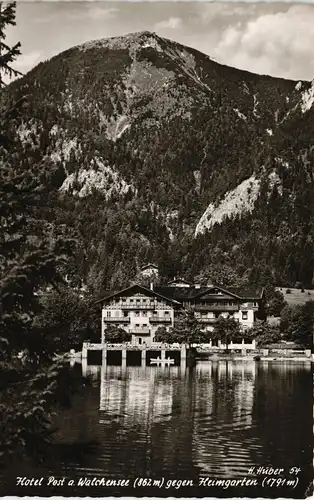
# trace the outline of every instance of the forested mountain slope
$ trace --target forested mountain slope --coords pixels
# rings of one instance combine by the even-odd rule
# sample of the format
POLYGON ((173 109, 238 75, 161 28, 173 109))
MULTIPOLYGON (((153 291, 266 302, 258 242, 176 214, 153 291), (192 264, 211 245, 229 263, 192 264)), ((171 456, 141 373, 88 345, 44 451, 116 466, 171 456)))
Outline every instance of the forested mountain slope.
POLYGON ((310 82, 297 82, 256 75, 218 64, 202 53, 151 33, 142 32, 111 39, 95 41, 70 49, 39 65, 22 78, 12 83, 3 97, 2 105, 9 110, 17 100, 22 102, 20 113, 13 117, 8 113, 8 126, 18 128, 18 138, 5 152, 3 159, 17 169, 27 169, 50 187, 50 198, 45 201, 46 210, 40 209, 38 237, 41 231, 72 236, 78 243, 69 273, 79 277, 97 290, 125 285, 134 278, 140 266, 148 261, 157 262, 164 278, 178 274, 203 279, 210 277, 229 285, 249 280, 259 285, 271 280, 281 285, 293 286, 297 280, 311 287, 314 267, 313 192, 314 88, 310 82))

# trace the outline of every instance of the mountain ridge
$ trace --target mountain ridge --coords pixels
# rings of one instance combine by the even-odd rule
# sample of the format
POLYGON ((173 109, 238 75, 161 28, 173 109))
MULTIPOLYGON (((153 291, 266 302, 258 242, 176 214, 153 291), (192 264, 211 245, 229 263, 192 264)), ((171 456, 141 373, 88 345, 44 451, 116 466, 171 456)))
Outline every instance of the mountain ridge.
POLYGON ((52 195, 48 205, 55 218, 54 222, 74 231, 87 256, 78 256, 74 271, 86 281, 97 281, 102 286, 123 285, 132 279, 143 262, 153 260, 160 264, 163 276, 208 274, 218 265, 235 268, 238 275, 260 283, 266 279, 256 256, 266 265, 268 278, 291 286, 296 281, 311 281, 313 272, 312 258, 308 265, 300 241, 305 238, 313 249, 312 206, 308 193, 304 203, 300 198, 300 184, 307 193, 313 188, 312 168, 313 148, 311 136, 313 129, 313 83, 258 75, 222 65, 196 50, 148 32, 89 42, 71 48, 38 65, 23 78, 11 84, 5 94, 4 105, 10 106, 23 96, 27 95, 27 105, 16 123, 19 136, 14 152, 22 167, 36 172, 51 184, 52 195), (252 248, 248 257, 247 224, 256 224, 252 235, 257 241, 257 249, 252 248), (298 261, 288 270, 286 264, 295 249, 298 261), (196 231, 206 211, 210 221, 201 231, 196 231), (310 228, 303 222, 304 214, 310 215, 310 228), (268 222, 258 229, 258 220, 268 222), (92 206, 99 219, 92 218, 92 206), (300 213, 293 215, 296 203, 300 213), (279 241, 276 232, 285 236, 279 241))

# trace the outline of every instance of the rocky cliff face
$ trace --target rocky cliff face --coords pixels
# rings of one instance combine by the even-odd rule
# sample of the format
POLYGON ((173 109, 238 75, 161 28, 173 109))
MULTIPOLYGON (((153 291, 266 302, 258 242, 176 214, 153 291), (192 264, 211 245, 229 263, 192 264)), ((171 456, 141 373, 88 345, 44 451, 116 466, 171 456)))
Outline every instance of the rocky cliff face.
POLYGON ((212 270, 217 264, 230 267, 256 281, 266 280, 264 269, 279 282, 291 284, 296 280, 311 282, 313 270, 313 211, 313 83, 295 82, 252 74, 218 64, 202 53, 148 32, 142 32, 111 39, 98 40, 74 47, 39 65, 21 79, 11 84, 3 100, 8 107, 25 95, 27 104, 16 122, 19 140, 11 153, 20 167, 30 169, 51 185, 52 197, 47 202, 49 223, 74 233, 79 242, 74 271, 98 286, 120 286, 133 277, 144 260, 156 260, 165 276, 182 272, 188 276, 212 270))

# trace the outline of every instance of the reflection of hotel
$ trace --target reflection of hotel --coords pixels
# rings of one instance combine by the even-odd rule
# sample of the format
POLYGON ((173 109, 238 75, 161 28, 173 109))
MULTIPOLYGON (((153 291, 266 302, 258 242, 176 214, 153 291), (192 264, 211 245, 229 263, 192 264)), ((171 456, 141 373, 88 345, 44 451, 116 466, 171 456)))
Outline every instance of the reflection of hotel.
POLYGON ((160 425, 169 420, 174 422, 167 431, 167 442, 172 439, 168 432, 175 433, 175 415, 180 415, 178 422, 187 427, 175 438, 179 441, 181 434, 188 441, 193 460, 204 474, 232 477, 233 473, 229 465, 229 459, 235 454, 238 458, 239 467, 244 476, 250 463, 249 444, 246 444, 246 432, 252 425, 253 400, 256 362, 250 361, 243 363, 220 361, 199 363, 194 371, 183 371, 178 367, 130 367, 126 370, 116 366, 107 366, 102 368, 100 391, 100 422, 106 425, 115 421, 130 432, 136 428, 138 433, 142 432, 151 434, 155 428, 155 440, 160 425))
POLYGON ((172 381, 180 377, 180 367, 149 367, 145 368, 137 367, 128 368, 128 370, 124 370, 120 367, 112 366, 108 366, 102 370, 100 390, 100 410, 110 419, 114 417, 122 421, 124 425, 131 427, 136 424, 141 425, 149 425, 158 421, 162 418, 167 418, 171 415, 173 402, 174 388, 172 381))

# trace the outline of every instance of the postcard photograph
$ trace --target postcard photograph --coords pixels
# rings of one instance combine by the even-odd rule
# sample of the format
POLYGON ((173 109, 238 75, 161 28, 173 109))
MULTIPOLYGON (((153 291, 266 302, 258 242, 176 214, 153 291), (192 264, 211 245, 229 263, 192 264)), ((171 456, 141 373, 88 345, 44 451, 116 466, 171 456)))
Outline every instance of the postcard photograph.
POLYGON ((197 1, 7 1, 0 3, 0 497, 30 497, 278 498, 301 499, 313 496, 314 177, 314 6, 311 2, 197 1))

